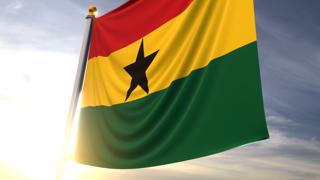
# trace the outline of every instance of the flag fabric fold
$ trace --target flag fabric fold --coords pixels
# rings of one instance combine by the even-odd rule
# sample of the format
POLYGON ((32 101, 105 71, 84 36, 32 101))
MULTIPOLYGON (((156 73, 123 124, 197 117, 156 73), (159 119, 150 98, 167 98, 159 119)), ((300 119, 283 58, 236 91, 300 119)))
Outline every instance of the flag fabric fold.
POLYGON ((81 163, 95 166, 111 168, 139 168, 166 164, 200 157, 216 153, 248 143, 269 138, 263 107, 256 38, 253 0, 217 0, 213 1, 187 0, 172 1, 168 0, 155 1, 143 0, 131 0, 106 15, 94 19, 88 64, 84 83, 77 144, 73 159, 81 163))

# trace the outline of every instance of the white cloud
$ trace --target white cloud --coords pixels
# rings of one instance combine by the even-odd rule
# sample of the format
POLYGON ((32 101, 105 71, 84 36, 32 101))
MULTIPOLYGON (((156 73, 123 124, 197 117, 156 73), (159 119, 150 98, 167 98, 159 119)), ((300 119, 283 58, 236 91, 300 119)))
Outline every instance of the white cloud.
POLYGON ((24 7, 24 5, 21 1, 15 0, 13 1, 11 1, 8 5, 4 7, 4 11, 9 14, 14 14, 18 13, 18 11, 24 7))

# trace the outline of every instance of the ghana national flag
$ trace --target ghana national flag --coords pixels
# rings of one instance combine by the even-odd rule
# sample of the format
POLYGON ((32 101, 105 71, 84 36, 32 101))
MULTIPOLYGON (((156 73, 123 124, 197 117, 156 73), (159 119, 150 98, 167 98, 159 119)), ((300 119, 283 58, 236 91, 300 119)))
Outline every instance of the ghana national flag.
POLYGON ((111 168, 139 168, 166 164, 200 157, 219 152, 248 143, 269 138, 263 106, 257 49, 253 0, 131 0, 118 8, 94 20, 92 30, 89 57, 82 94, 82 101, 76 149, 73 159, 78 162, 95 166, 111 168))

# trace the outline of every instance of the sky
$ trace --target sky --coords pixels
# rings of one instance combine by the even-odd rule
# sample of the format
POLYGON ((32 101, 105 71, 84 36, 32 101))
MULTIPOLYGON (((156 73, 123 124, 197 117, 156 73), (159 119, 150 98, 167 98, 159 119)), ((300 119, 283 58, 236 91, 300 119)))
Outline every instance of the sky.
MULTIPOLYGON (((271 139, 247 145, 214 155, 194 160, 157 167, 134 170, 114 170, 92 167, 69 162, 65 169, 65 179, 83 180, 88 179, 97 180, 108 179, 186 179, 269 179, 320 179, 320 79, 320 22, 320 0, 303 1, 299 0, 255 0, 255 9, 258 45, 264 102, 268 126, 271 139)), ((82 39, 88 5, 96 5, 102 14, 122 4, 126 0, 110 0, 106 1, 98 0, 85 1, 69 0, 9 0, 0 0, 0 6, 2 10, 0 14, 0 179, 18 180, 49 179, 54 179, 56 170, 55 164, 61 150, 63 135, 63 129, 67 115, 82 39)))

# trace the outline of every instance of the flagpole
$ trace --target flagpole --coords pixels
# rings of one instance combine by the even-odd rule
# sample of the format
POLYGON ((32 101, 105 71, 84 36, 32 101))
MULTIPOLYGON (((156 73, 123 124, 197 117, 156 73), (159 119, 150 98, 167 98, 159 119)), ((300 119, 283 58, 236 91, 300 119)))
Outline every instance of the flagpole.
POLYGON ((63 146, 63 150, 61 158, 59 160, 57 169, 56 180, 62 180, 63 178, 63 171, 65 166, 68 159, 68 149, 71 137, 71 132, 75 115, 77 108, 80 93, 82 89, 85 74, 87 63, 91 37, 92 27, 93 21, 95 17, 95 13, 97 12, 97 8, 94 6, 90 6, 88 9, 89 12, 86 18, 86 22, 82 45, 78 64, 76 76, 74 84, 74 86, 69 109, 68 118, 65 127, 63 146))

